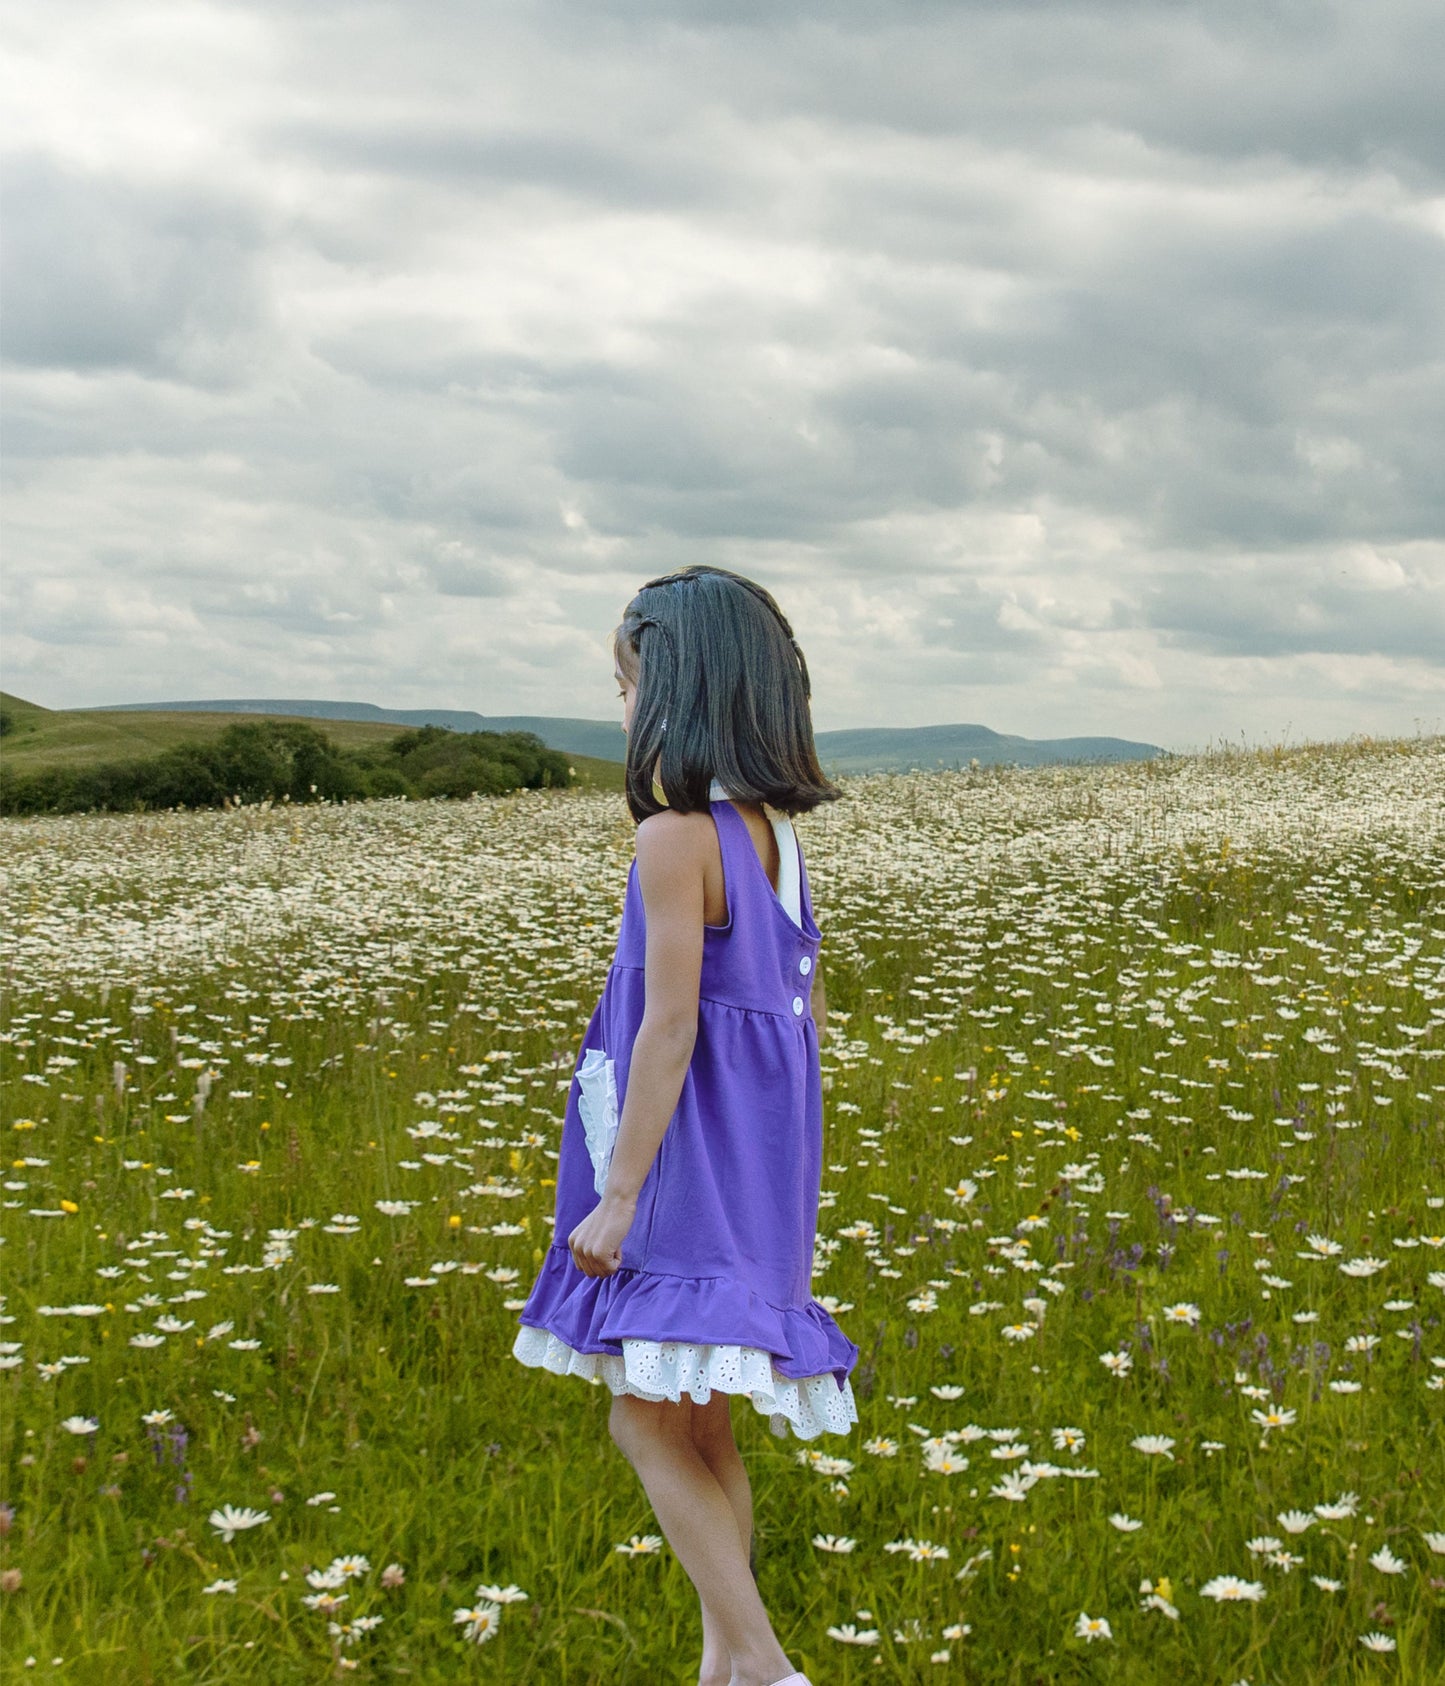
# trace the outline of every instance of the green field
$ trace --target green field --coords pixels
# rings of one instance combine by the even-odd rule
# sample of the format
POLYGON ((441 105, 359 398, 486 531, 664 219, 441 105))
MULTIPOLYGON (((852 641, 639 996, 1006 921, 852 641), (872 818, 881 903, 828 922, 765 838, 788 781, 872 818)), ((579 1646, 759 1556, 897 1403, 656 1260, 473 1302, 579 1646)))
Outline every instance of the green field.
MULTIPOLYGON (((342 749, 357 749, 385 742, 409 728, 394 724, 252 714, 242 715, 206 711, 170 712, 87 710, 51 710, 0 691, 0 703, 13 719, 13 727, 0 742, 0 754, 17 771, 30 772, 57 765, 79 766, 144 759, 186 742, 211 741, 238 720, 294 719, 317 730, 342 749)), ((623 765, 588 757, 569 757, 581 788, 620 791, 623 787, 623 765)))
MULTIPOLYGON (((1445 1662, 1445 740, 1433 738, 1079 768, 848 779, 845 800, 801 821, 827 971, 825 1163, 813 1289, 859 1346, 856 1435, 781 1442, 744 1397, 732 1409, 754 1490, 758 1576, 784 1648, 814 1682, 1433 1683, 1445 1662)), ((615 936, 633 829, 617 794, 567 790, 494 799, 6 821, 5 1132, 1 1593, 4 1680, 295 1683, 337 1678, 646 1686, 695 1680, 701 1628, 688 1581, 669 1549, 619 1550, 659 1531, 636 1478, 606 1434, 607 1389, 520 1367, 508 1349, 549 1228, 562 1101, 615 936), (454 1613, 482 1609, 495 1635, 478 1644, 454 1613)))

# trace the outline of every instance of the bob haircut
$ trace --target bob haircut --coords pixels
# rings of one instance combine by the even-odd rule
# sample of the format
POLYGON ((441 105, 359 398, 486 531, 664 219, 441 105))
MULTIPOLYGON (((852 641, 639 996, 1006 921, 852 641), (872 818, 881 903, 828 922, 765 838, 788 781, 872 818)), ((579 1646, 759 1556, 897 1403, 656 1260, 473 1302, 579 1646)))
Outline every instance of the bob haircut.
POLYGON ((724 569, 698 564, 647 582, 628 605, 613 640, 618 665, 638 687, 626 757, 626 797, 637 822, 668 807, 680 812, 706 811, 713 777, 740 799, 767 803, 792 817, 844 795, 823 775, 817 756, 810 714, 811 687, 806 663, 789 624, 769 592, 754 582, 724 569), (655 770, 665 801, 653 795, 655 770))

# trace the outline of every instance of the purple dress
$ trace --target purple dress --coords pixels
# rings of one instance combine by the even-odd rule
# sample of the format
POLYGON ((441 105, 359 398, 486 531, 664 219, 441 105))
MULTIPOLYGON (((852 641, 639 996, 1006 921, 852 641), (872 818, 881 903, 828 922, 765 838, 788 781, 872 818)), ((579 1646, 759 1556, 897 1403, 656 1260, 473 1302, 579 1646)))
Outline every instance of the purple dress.
POLYGON ((719 835, 729 918, 723 926, 705 926, 696 1043, 675 1112, 641 1190, 616 1272, 589 1278, 572 1261, 566 1238, 596 1205, 603 1186, 644 1004, 645 916, 635 860, 630 871, 616 953, 584 1040, 566 1107, 558 1162, 554 1236, 520 1316, 513 1354, 524 1364, 605 1381, 613 1393, 706 1403, 713 1388, 749 1395, 776 1435, 846 1433, 858 1420, 849 1377, 859 1351, 810 1293, 822 1160, 822 1105, 817 1032, 809 996, 821 937, 813 918, 805 868, 790 823, 769 811, 799 892, 793 918, 770 882, 742 817, 729 800, 713 799, 710 809, 719 835))

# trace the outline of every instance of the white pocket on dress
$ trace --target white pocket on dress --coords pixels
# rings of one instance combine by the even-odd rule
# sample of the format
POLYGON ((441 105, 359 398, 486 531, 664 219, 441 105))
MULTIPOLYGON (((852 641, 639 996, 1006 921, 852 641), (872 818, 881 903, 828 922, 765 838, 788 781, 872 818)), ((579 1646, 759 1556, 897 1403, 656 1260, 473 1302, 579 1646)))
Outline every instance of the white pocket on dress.
POLYGON ((615 1064, 601 1048, 587 1049, 577 1073, 579 1090, 578 1110, 584 1129, 587 1148, 594 1167, 594 1187, 599 1196, 604 1192, 612 1152, 620 1121, 615 1078, 615 1064))

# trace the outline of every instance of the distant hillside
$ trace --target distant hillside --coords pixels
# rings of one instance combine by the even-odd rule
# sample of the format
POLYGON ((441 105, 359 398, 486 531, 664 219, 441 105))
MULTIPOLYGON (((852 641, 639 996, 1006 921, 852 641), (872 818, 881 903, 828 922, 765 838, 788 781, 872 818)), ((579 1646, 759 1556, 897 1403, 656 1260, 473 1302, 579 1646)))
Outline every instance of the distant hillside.
MULTIPOLYGON (((254 715, 267 711, 252 709, 234 711, 208 702, 172 712, 146 705, 139 709, 51 710, 0 691, 5 734, 0 739, 0 757, 18 773, 49 767, 82 767, 147 759, 184 742, 213 741, 235 718, 237 712, 254 715)), ((392 739, 407 725, 378 712, 359 720, 344 716, 305 715, 339 747, 348 751, 372 747, 392 739)), ((622 789, 622 768, 611 756, 603 758, 572 754, 578 784, 591 788, 622 789)), ((512 729, 490 723, 464 729, 498 731, 512 729)), ((279 705, 272 718, 286 718, 279 705)))
POLYGON ((830 772, 841 774, 881 771, 966 767, 972 759, 984 764, 1038 765, 1090 761, 1118 761, 1155 758, 1169 753, 1158 746, 1110 737, 1078 737, 1038 740, 998 733, 977 724, 952 724, 912 728, 865 728, 817 733, 819 757, 830 772))
POLYGON ((625 740, 618 721, 604 722, 558 717, 510 716, 489 717, 470 710, 426 709, 384 709, 368 703, 321 700, 230 699, 110 705, 86 712, 212 712, 232 714, 270 714, 327 720, 395 724, 416 727, 433 724, 457 731, 534 732, 550 747, 572 754, 620 763, 625 760, 625 740))
MULTIPOLYGON (((1068 762, 1148 759, 1169 753, 1155 745, 1108 737, 1080 737, 1038 740, 1003 734, 973 723, 909 728, 862 728, 818 733, 816 742, 825 769, 836 774, 960 767, 975 759, 982 764, 1044 765, 1068 762)), ((530 731, 550 747, 572 754, 620 763, 625 759, 625 740, 617 723, 562 717, 513 716, 491 717, 467 710, 423 709, 383 709, 368 703, 288 699, 231 699, 115 705, 85 713, 152 712, 271 714, 342 721, 444 726, 457 731, 530 731)))

